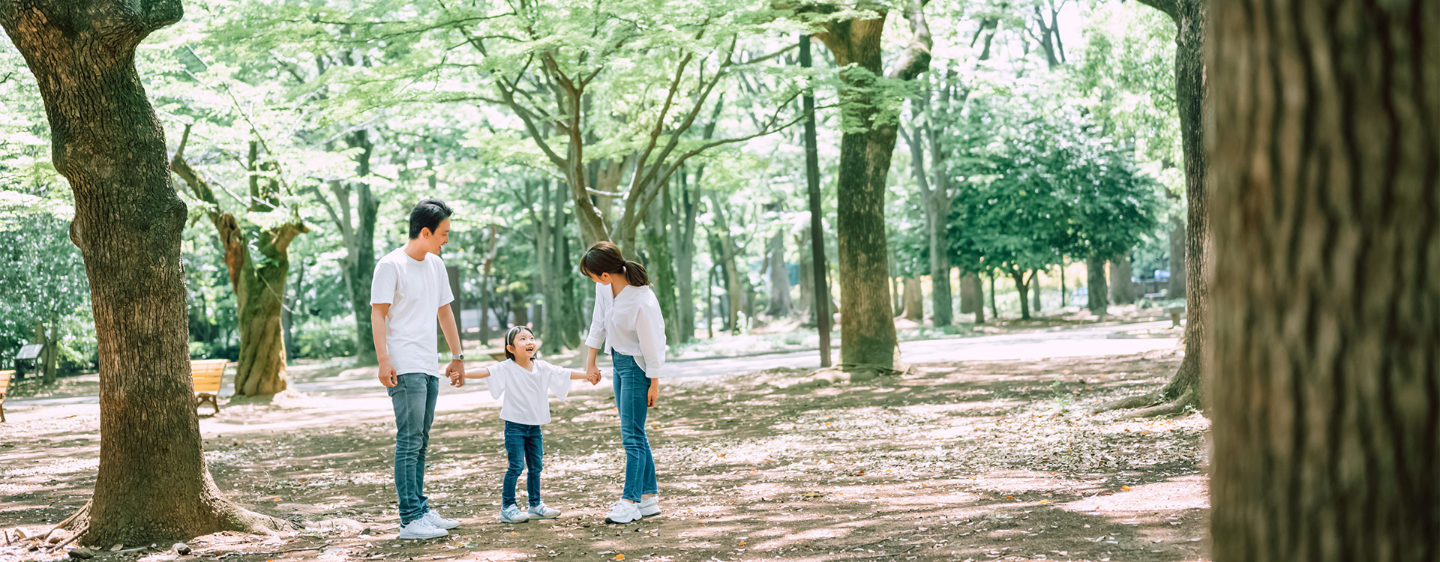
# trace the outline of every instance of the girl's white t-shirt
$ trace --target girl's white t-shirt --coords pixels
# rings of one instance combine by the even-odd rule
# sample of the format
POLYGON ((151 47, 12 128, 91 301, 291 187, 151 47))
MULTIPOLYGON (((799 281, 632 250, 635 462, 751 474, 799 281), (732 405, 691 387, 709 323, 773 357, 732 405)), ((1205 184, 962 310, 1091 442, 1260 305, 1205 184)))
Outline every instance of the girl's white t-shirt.
POLYGON ((533 370, 524 369, 513 360, 508 360, 490 367, 489 388, 492 397, 498 400, 504 398, 499 416, 502 420, 529 425, 541 425, 551 422, 548 400, 549 392, 564 402, 571 386, 570 370, 537 359, 532 362, 533 370))
POLYGON ((383 256, 376 264, 371 289, 371 304, 390 304, 386 325, 385 340, 391 363, 398 374, 425 373, 438 378, 440 374, 438 366, 437 320, 439 308, 452 302, 453 298, 444 262, 438 255, 427 253, 423 261, 417 261, 404 252, 403 247, 383 256))

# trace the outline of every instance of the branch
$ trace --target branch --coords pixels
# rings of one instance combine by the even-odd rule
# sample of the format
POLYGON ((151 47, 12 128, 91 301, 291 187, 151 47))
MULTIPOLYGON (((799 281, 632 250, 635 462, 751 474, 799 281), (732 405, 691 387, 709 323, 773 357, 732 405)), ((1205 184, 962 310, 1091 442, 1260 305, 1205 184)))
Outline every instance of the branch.
POLYGON ((1151 7, 1164 13, 1168 16, 1178 25, 1179 21, 1177 0, 1136 0, 1140 3, 1151 7))
POLYGON ((924 8, 929 0, 909 0, 904 10, 904 16, 909 21, 913 36, 909 44, 890 72, 888 77, 904 80, 911 80, 929 68, 933 43, 924 14, 924 8))

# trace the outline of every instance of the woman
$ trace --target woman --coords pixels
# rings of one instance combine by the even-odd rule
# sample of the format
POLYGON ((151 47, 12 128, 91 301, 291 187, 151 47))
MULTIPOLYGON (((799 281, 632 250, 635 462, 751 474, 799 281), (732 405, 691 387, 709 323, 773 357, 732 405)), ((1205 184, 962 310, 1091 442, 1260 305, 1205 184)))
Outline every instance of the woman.
POLYGON ((612 356, 613 370, 612 381, 621 422, 621 434, 626 454, 625 483, 621 499, 612 506, 606 522, 624 524, 660 513, 655 466, 645 431, 647 408, 656 406, 660 384, 656 379, 664 363, 666 350, 665 327, 657 297, 650 289, 648 275, 639 263, 624 260, 619 248, 612 243, 601 241, 590 247, 580 261, 580 271, 597 283, 594 312, 588 337, 587 374, 599 374, 596 360, 602 344, 612 356))

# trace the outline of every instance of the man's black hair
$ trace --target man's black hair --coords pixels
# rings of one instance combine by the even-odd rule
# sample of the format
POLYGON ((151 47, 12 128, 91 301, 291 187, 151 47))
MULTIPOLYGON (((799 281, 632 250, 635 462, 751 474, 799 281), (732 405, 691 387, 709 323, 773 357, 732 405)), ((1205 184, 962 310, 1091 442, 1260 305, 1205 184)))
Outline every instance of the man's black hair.
POLYGON ((412 211, 409 218, 409 239, 415 239, 419 237, 422 229, 429 229, 433 234, 442 221, 450 217, 453 211, 446 203, 441 200, 433 198, 428 198, 419 202, 412 211))

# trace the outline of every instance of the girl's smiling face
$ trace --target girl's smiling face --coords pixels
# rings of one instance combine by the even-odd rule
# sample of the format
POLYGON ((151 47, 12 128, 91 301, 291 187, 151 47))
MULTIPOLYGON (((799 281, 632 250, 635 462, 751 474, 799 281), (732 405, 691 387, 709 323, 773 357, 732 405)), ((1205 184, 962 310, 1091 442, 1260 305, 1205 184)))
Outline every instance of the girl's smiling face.
POLYGON ((507 345, 507 350, 517 358, 533 359, 540 345, 539 340, 528 330, 521 330, 515 336, 511 345, 507 345))

